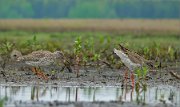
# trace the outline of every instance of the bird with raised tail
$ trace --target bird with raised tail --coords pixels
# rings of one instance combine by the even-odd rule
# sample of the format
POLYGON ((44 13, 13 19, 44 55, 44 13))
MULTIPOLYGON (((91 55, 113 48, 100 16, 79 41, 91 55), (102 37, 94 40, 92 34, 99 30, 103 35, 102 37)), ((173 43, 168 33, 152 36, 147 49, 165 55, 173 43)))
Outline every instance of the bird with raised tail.
POLYGON ((120 50, 114 49, 114 53, 118 56, 119 56, 121 60, 124 64, 127 68, 128 67, 129 70, 132 71, 133 71, 139 67, 141 67, 141 64, 132 62, 132 60, 124 53, 120 50))
MULTIPOLYGON (((139 68, 140 68, 144 65, 146 65, 150 67, 154 66, 153 65, 151 61, 145 59, 136 53, 131 51, 123 46, 122 45, 118 45, 120 46, 120 50, 114 49, 114 53, 118 56, 119 56, 121 60, 124 64, 130 71, 131 73, 131 78, 133 88, 134 86, 134 75, 133 71, 134 71, 139 68)), ((127 71, 126 69, 125 76, 126 78, 127 74, 128 76, 127 71)))

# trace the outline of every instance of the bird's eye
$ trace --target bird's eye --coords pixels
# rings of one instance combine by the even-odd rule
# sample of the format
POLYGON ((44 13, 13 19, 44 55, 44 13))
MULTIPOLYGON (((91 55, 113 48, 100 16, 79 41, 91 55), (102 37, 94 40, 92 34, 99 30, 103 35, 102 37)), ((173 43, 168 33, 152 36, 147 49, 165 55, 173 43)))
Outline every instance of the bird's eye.
POLYGON ((15 55, 12 56, 17 57, 16 53, 15 55))

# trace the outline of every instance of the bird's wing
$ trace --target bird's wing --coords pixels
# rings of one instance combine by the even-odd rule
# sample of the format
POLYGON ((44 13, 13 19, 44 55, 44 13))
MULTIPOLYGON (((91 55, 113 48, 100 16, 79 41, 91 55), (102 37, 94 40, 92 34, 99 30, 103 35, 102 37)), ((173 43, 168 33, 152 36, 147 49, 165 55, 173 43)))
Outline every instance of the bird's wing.
POLYGON ((150 61, 141 56, 137 53, 130 50, 120 44, 119 45, 121 50, 128 55, 128 56, 131 60, 132 62, 141 64, 144 63, 148 65, 150 64, 148 64, 150 61))
POLYGON ((35 51, 30 54, 31 55, 35 57, 42 58, 50 54, 53 54, 49 51, 48 51, 38 50, 40 51, 35 51))
POLYGON ((25 55, 16 59, 18 60, 16 61, 39 61, 39 58, 31 55, 25 55))
POLYGON ((129 49, 125 47, 120 44, 119 45, 121 50, 125 53, 128 51, 131 51, 129 49))
POLYGON ((47 57, 43 57, 45 58, 41 58, 37 61, 26 61, 26 64, 33 66, 46 66, 50 65, 54 63, 54 60, 47 57))
POLYGON ((46 51, 38 50, 40 51, 35 51, 27 55, 25 55, 21 57, 18 58, 17 61, 38 61, 42 58, 49 56, 52 56, 52 53, 50 51, 46 51))
POLYGON ((139 60, 143 59, 144 61, 144 58, 135 52, 132 51, 125 47, 120 44, 119 45, 121 50, 128 55, 129 58, 130 56, 130 60, 132 58, 133 63, 135 61, 136 62, 139 58, 139 60), (133 57, 134 57, 134 58, 133 59, 133 57))

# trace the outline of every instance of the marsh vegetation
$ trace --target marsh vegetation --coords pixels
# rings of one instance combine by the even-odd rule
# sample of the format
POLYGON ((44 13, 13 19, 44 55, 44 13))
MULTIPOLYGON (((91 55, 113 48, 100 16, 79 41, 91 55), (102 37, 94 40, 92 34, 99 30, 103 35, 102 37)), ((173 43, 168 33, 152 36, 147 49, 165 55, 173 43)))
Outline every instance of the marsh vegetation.
MULTIPOLYGON (((53 85, 54 87, 61 86, 99 86, 97 87, 106 86, 117 86, 127 90, 124 88, 135 90, 138 97, 136 98, 137 102, 142 100, 141 89, 145 92, 154 86, 163 85, 173 86, 179 89, 180 85, 179 79, 180 53, 180 32, 178 22, 178 20, 154 20, 156 21, 148 20, 101 20, 99 23, 99 20, 29 20, 0 20, 0 38, 1 72, 0 77, 1 84, 10 85, 26 84, 35 85, 53 85), (58 63, 57 65, 43 68, 49 80, 48 81, 42 80, 34 75, 30 70, 30 68, 26 67, 22 64, 19 64, 11 58, 11 52, 14 50, 19 50, 24 55, 28 54, 34 51, 41 50, 47 50, 53 52, 58 50, 63 52, 65 58, 63 63, 58 63), (154 67, 150 70, 144 66, 142 69, 137 69, 134 73, 136 74, 135 79, 136 83, 134 89, 132 88, 129 73, 126 79, 128 79, 126 84, 124 84, 123 74, 125 70, 125 67, 118 56, 114 55, 113 48, 119 48, 119 44, 121 44, 130 50, 137 53, 146 59, 153 61, 154 67), (71 70, 67 70, 66 67, 71 67, 71 70), (167 25, 163 22, 169 23, 167 25), (23 25, 19 23, 24 23, 23 25)), ((0 107, 3 103, 4 99, 0 100, 0 107)), ((167 101, 161 97, 162 102, 167 101)), ((37 91, 34 87, 31 91, 37 91)), ((132 99, 133 102, 136 99, 132 99)))

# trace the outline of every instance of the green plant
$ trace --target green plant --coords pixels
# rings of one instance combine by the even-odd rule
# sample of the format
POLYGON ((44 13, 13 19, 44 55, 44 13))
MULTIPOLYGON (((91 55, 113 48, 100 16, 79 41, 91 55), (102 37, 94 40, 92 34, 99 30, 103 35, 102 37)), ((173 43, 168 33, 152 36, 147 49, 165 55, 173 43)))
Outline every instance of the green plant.
POLYGON ((6 99, 7 98, 3 98, 1 99, 0 100, 0 107, 3 107, 4 102, 6 99))
POLYGON ((76 77, 79 77, 79 72, 80 60, 81 62, 80 56, 82 53, 82 41, 81 37, 79 37, 75 40, 74 47, 75 61, 76 77))
POLYGON ((96 54, 98 53, 94 54, 94 56, 92 58, 95 63, 96 61, 96 65, 95 65, 99 73, 100 73, 100 54, 96 54))
POLYGON ((92 57, 93 61, 99 61, 100 59, 100 54, 94 54, 93 59, 92 57))
POLYGON ((83 38, 79 37, 75 40, 74 45, 74 52, 76 55, 81 53, 82 51, 82 39, 83 38))
POLYGON ((35 34, 31 40, 27 40, 25 44, 25 45, 31 49, 31 51, 34 51, 42 48, 40 44, 37 40, 37 38, 35 34))
POLYGON ((137 73, 138 80, 138 82, 141 78, 145 80, 147 74, 149 70, 148 71, 148 67, 144 66, 140 67, 142 68, 137 68, 135 71, 136 75, 137 73))
POLYGON ((153 48, 154 50, 154 55, 157 57, 155 58, 160 57, 161 51, 160 52, 161 47, 160 49, 160 44, 155 42, 154 42, 152 50, 153 48))
POLYGON ((13 44, 8 41, 6 41, 6 42, 2 44, 0 48, 1 50, 1 54, 7 54, 12 51, 13 45, 13 44))
POLYGON ((142 69, 142 76, 145 80, 147 74, 149 70, 147 66, 143 66, 142 69))
POLYGON ((143 54, 144 54, 146 58, 151 58, 152 55, 151 54, 150 48, 148 47, 144 47, 143 50, 143 54))
POLYGON ((167 52, 169 56, 171 61, 173 61, 175 58, 175 50, 170 46, 168 46, 168 52, 167 52))
POLYGON ((0 107, 3 107, 3 102, 4 101, 0 100, 0 107))
POLYGON ((89 39, 85 41, 84 46, 85 51, 88 51, 88 53, 94 53, 94 38, 92 37, 90 38, 89 39))
POLYGON ((86 65, 86 63, 91 60, 90 59, 94 54, 94 39, 92 38, 89 39, 91 40, 87 40, 83 43, 85 44, 81 44, 83 45, 83 50, 82 48, 83 53, 83 57, 82 55, 83 58, 83 62, 85 67, 86 65))
POLYGON ((83 56, 83 62, 85 67, 88 61, 88 57, 84 55, 83 56))
POLYGON ((145 82, 146 76, 149 70, 148 71, 148 67, 144 66, 140 67, 142 68, 137 68, 135 71, 138 78, 138 79, 135 85, 135 89, 137 92, 140 88, 140 85, 142 85, 144 91, 148 90, 147 89, 147 87, 146 83, 143 83, 142 78, 145 82))

